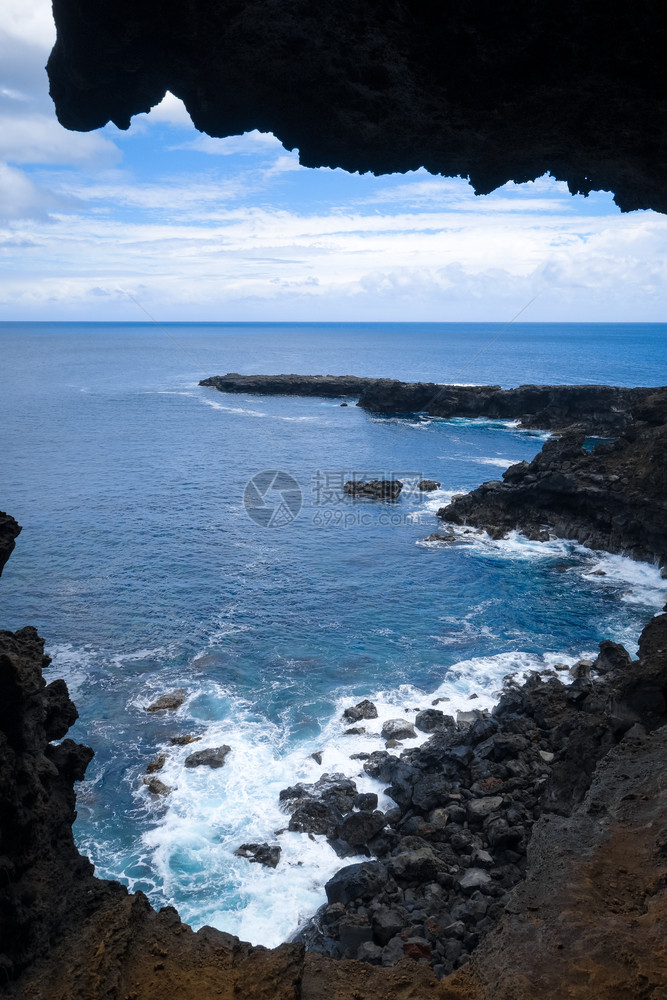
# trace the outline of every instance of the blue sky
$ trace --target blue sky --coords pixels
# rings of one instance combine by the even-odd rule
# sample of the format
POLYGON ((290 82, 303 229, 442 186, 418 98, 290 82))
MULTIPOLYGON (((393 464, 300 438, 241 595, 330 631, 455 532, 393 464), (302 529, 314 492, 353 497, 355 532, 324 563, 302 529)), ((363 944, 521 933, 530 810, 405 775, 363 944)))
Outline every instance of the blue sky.
POLYGON ((477 198, 465 179, 438 178, 425 172, 377 177, 327 169, 308 170, 271 135, 255 133, 219 140, 197 133, 181 103, 170 95, 148 115, 137 116, 125 134, 111 125, 93 134, 70 133, 57 124, 43 67, 55 37, 49 0, 4 0, 0 18, 0 320, 146 320, 128 292, 158 321, 348 320, 507 321, 537 296, 520 318, 535 321, 661 321, 667 316, 667 217, 652 212, 620 213, 607 192, 572 198, 563 184, 547 176, 525 185, 508 185, 489 196, 477 198))

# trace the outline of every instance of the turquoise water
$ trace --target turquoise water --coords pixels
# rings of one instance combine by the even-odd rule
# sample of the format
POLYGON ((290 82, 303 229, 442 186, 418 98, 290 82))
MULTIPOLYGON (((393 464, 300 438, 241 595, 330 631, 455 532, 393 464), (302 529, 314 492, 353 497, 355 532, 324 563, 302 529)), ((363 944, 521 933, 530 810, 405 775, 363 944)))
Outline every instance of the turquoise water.
POLYGON ((324 899, 322 884, 340 864, 325 843, 281 833, 282 859, 275 872, 233 856, 242 841, 273 840, 286 819, 277 808, 278 790, 297 779, 314 780, 323 772, 308 755, 324 748, 323 769, 359 773, 349 754, 382 746, 376 734, 383 719, 449 696, 452 709, 491 705, 505 676, 591 653, 602 638, 617 638, 633 649, 641 627, 665 600, 656 568, 555 541, 544 546, 514 537, 499 543, 478 534, 447 548, 423 541, 440 526, 434 512, 454 493, 470 489, 539 450, 545 435, 520 431, 512 423, 372 416, 334 400, 226 395, 197 386, 200 378, 229 371, 382 375, 411 380, 501 383, 555 382, 659 385, 667 382, 667 326, 518 324, 501 333, 502 325, 252 325, 2 324, 3 392, 0 404, 4 440, 1 506, 15 516, 25 529, 0 584, 3 628, 37 625, 54 660, 47 677, 65 676, 82 716, 71 734, 97 751, 78 799, 77 841, 103 875, 146 890, 154 904, 174 903, 194 927, 208 922, 263 944, 281 941, 324 899), (301 508, 280 527, 266 528, 251 520, 242 502, 249 479, 264 470, 285 470, 299 485, 301 508), (397 502, 350 501, 342 495, 342 482, 353 476, 397 476, 407 484, 397 502), (228 743, 233 751, 220 771, 183 769, 189 747, 171 747, 168 737, 185 732, 203 738, 194 749, 228 743), (343 736, 340 708, 367 695, 378 701, 381 717, 366 736, 343 736), (166 800, 153 798, 141 782, 146 767, 161 751, 170 755, 160 777, 173 791, 166 800), (176 713, 156 718, 144 709, 156 696, 179 686, 186 690, 185 705, 176 713), (413 484, 425 476, 443 484, 436 494, 419 495, 413 484))

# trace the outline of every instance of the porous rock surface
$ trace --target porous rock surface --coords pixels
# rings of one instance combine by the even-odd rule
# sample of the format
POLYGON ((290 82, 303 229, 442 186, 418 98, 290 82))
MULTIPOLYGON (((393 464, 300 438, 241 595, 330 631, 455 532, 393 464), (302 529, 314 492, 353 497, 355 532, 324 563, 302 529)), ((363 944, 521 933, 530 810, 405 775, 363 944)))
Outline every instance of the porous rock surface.
POLYGON ((47 67, 59 121, 68 128, 89 131, 112 121, 127 129, 132 115, 150 110, 168 90, 183 100, 197 128, 215 137, 257 129, 274 132, 288 148, 298 147, 304 165, 338 167, 351 171, 404 172, 422 166, 435 173, 468 176, 478 193, 485 193, 511 179, 521 183, 549 171, 576 192, 610 189, 623 210, 640 208, 667 209, 667 83, 663 69, 667 32, 664 10, 655 0, 639 0, 610 9, 602 0, 563 0, 558 5, 511 0, 499 5, 485 2, 426 4, 421 0, 334 0, 322 5, 303 0, 191 0, 186 4, 165 0, 54 0, 58 38, 47 67))

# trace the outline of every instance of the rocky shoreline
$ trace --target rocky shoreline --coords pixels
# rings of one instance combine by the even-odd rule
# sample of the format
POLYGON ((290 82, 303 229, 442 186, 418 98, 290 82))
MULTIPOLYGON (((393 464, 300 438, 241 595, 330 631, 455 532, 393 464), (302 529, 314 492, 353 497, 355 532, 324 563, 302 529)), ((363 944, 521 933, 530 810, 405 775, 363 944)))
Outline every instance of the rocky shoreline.
MULTIPOLYGON (((325 835, 339 855, 351 861, 326 884, 327 902, 296 938, 326 955, 391 966, 406 956, 429 963, 440 980, 465 964, 503 915, 513 888, 525 877, 534 822, 572 816, 586 796, 597 762, 622 739, 640 739, 667 722, 664 658, 655 656, 655 648, 667 649, 667 614, 651 621, 640 638, 640 659, 633 662, 623 646, 605 640, 595 661, 579 661, 570 671, 564 664, 507 691, 492 712, 459 712, 457 720, 432 707, 417 713, 416 728, 433 735, 414 750, 403 744, 417 735, 408 719, 391 720, 382 728, 389 750, 355 754, 366 774, 379 781, 396 806, 383 813, 377 809, 378 795, 358 792, 355 782, 341 774, 324 774, 315 784, 299 784, 283 790, 280 801, 290 815, 289 830, 325 835)), ((348 717, 372 718, 377 714, 371 702, 348 708, 348 717)))
POLYGON ((561 430, 574 425, 587 434, 614 435, 623 431, 635 417, 635 411, 657 390, 649 388, 631 388, 596 385, 573 386, 567 385, 544 386, 527 385, 505 390, 498 386, 462 386, 431 383, 410 383, 392 379, 343 376, 268 375, 228 373, 203 379, 199 384, 229 393, 314 396, 329 398, 358 397, 358 406, 375 413, 398 414, 423 413, 442 418, 478 418, 518 420, 523 427, 547 430, 561 430))
MULTIPOLYGON (((474 712, 453 718, 431 705, 417 714, 414 724, 429 736, 419 747, 406 747, 413 723, 399 718, 384 733, 386 749, 356 756, 359 768, 378 781, 396 805, 381 811, 375 794, 359 792, 351 778, 323 774, 316 783, 285 788, 282 798, 290 829, 326 836, 346 863, 326 886, 327 902, 293 941, 272 950, 251 946, 209 927, 193 933, 169 906, 156 914, 143 894, 94 877, 93 867, 74 845, 75 782, 82 780, 93 751, 64 737, 78 715, 63 681, 44 682, 44 642, 32 628, 0 633, 0 993, 14 1000, 156 1000, 168 989, 189 1000, 422 1000, 532 1000, 540 998, 660 998, 667 995, 667 804, 663 787, 667 758, 667 613, 654 617, 642 632, 636 661, 620 645, 605 641, 595 662, 581 661, 564 683, 565 670, 535 676, 507 690, 492 713, 474 712)), ((571 403, 545 386, 552 429, 571 419, 580 427, 549 443, 532 462, 511 467, 501 483, 484 485, 438 512, 451 525, 478 524, 497 536, 514 527, 540 538, 552 532, 611 550, 666 562, 665 470, 667 390, 625 390, 624 404, 606 420, 596 412, 597 401, 571 403), (584 450, 584 435, 604 430, 617 440, 584 450)), ((0 513, 0 564, 8 559, 20 529, 11 516, 0 513)), ((238 851, 251 862, 278 865, 279 853, 269 844, 241 844, 238 851)), ((347 708, 345 722, 357 725, 375 709, 369 702, 347 708)), ((360 400, 382 400, 385 387, 374 384, 360 400)), ((390 396, 401 407, 414 388, 390 396)), ((521 420, 536 420, 537 404, 521 420)))
POLYGON ((656 560, 663 568, 667 563, 667 389, 658 389, 651 392, 633 411, 633 419, 615 440, 597 444, 591 451, 584 448, 585 438, 583 432, 571 432, 547 442, 532 462, 513 465, 504 472, 502 482, 487 482, 468 494, 460 496, 438 511, 438 516, 450 524, 482 527, 494 537, 501 537, 509 530, 518 529, 532 538, 544 540, 551 534, 576 540, 587 546, 650 561, 656 560))

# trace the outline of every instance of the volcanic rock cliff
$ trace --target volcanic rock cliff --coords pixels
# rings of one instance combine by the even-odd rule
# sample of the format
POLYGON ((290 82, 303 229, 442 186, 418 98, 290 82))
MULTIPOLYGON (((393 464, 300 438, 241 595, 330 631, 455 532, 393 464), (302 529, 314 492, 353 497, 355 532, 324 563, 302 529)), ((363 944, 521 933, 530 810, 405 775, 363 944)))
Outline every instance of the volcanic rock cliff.
MULTIPOLYGON (((392 968, 316 954, 293 942, 272 950, 251 946, 209 927, 193 933, 170 907, 156 913, 143 895, 95 878, 91 864, 77 853, 70 828, 75 816, 74 783, 82 778, 93 751, 64 738, 77 713, 61 680, 45 684, 43 642, 32 628, 0 633, 0 994, 16 1000, 160 1000, 166 992, 190 1000, 404 1000, 532 1000, 536 998, 664 998, 667 994, 667 951, 663 930, 667 909, 667 797, 664 785, 667 751, 667 614, 651 620, 641 636, 639 661, 633 661, 615 644, 603 644, 591 679, 565 687, 556 680, 534 680, 499 705, 498 722, 519 736, 533 729, 556 732, 558 743, 552 782, 545 787, 544 810, 529 840, 527 876, 513 889, 497 927, 489 932, 466 965, 440 982, 407 943, 403 959, 392 968)), ((14 538, 18 527, 6 514, 0 521, 2 539, 14 538)), ((437 747, 427 766, 438 771, 437 747)))
POLYGON ((508 530, 516 528, 535 538, 546 538, 550 531, 560 537, 575 539, 588 546, 667 564, 667 389, 652 390, 633 410, 634 418, 616 440, 598 444, 591 450, 584 450, 584 432, 574 432, 548 442, 533 460, 511 466, 503 475, 503 482, 487 482, 438 511, 439 516, 450 523, 478 525, 500 538, 508 530))
POLYGON ((59 121, 70 129, 91 130, 111 121, 126 129, 132 116, 158 103, 167 89, 183 100, 197 128, 215 137, 256 129, 274 132, 288 148, 299 147, 302 164, 380 173, 412 170, 422 166, 435 173, 468 176, 477 192, 483 194, 511 179, 522 183, 549 171, 576 192, 610 189, 623 210, 646 208, 667 211, 667 84, 664 72, 667 23, 662 5, 651 0, 615 5, 613 11, 601 0, 562 0, 558 5, 521 0, 425 3, 421 0, 333 0, 317 4, 304 0, 191 0, 187 3, 156 0, 55 0, 53 7, 59 36, 47 67, 59 121))

